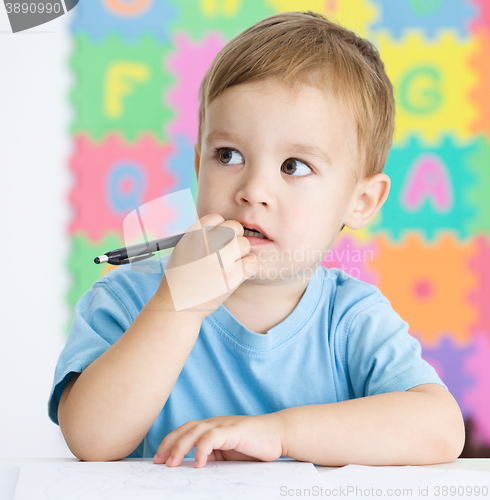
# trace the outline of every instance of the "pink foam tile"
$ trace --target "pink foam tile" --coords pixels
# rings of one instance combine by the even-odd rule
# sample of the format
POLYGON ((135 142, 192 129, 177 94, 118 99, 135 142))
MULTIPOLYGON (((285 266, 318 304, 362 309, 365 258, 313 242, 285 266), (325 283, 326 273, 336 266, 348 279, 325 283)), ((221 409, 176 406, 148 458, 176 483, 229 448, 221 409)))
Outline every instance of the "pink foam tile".
POLYGON ((490 0, 468 0, 476 6, 479 13, 478 14, 470 25, 470 29, 473 33, 481 29, 485 30, 490 33, 490 0))
POLYGON ((179 134, 185 136, 192 144, 197 140, 199 102, 198 95, 201 81, 216 55, 227 42, 219 34, 211 33, 202 44, 195 45, 185 33, 179 33, 175 39, 175 53, 167 59, 167 65, 176 78, 176 82, 172 89, 167 92, 167 102, 176 110, 177 116, 168 126, 168 133, 174 137, 179 134))
POLYGON ((369 264, 375 259, 378 252, 378 248, 375 242, 371 241, 364 243, 349 235, 344 235, 338 239, 334 246, 329 251, 322 262, 322 266, 329 268, 336 268, 340 269, 349 275, 360 280, 377 286, 379 282, 378 275, 370 269, 369 264))
POLYGON ((474 273, 478 280, 478 282, 476 286, 469 295, 469 300, 476 308, 478 312, 478 317, 472 329, 473 332, 480 331, 490 331, 490 239, 485 234, 480 234, 475 239, 476 253, 469 261, 468 266, 474 273))
POLYGON ((174 147, 159 142, 150 134, 142 134, 135 143, 126 143, 117 133, 111 133, 100 143, 94 142, 84 134, 75 136, 75 151, 71 159, 71 167, 74 174, 74 184, 69 195, 70 201, 74 210, 74 217, 69 226, 70 233, 83 232, 94 243, 98 242, 109 232, 117 234, 123 239, 123 222, 126 216, 137 207, 156 199, 171 191, 177 183, 177 178, 164 166, 174 147))

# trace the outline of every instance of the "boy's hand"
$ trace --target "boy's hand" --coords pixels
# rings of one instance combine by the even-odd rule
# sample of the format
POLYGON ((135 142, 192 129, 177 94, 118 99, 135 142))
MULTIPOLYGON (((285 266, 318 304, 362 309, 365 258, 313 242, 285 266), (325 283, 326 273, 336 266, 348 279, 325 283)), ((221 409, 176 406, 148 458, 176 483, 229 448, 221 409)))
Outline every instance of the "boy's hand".
POLYGON ((153 460, 155 464, 163 464, 171 457, 171 463, 166 464, 170 466, 176 466, 180 465, 184 457, 188 453, 196 446, 194 467, 203 467, 208 461, 245 460, 274 461, 283 455, 283 429, 282 420, 278 413, 272 413, 263 415, 251 416, 219 416, 200 421, 189 421, 167 435, 158 448, 153 460))
POLYGON ((244 227, 236 220, 225 220, 221 215, 213 213, 202 217, 198 222, 186 230, 186 234, 178 243, 168 258, 160 285, 155 295, 170 310, 184 311, 198 317, 201 321, 212 313, 246 280, 255 276, 259 266, 258 257, 251 252, 251 245, 244 235, 244 227), (215 296, 210 290, 222 291, 227 288, 228 292, 215 296), (220 256, 220 263, 216 269, 217 258, 216 251, 220 256), (215 282, 219 282, 223 286, 213 287, 215 282), (208 260, 210 253, 215 257, 208 260), (205 238, 202 230, 206 228, 205 238), (196 226, 202 229, 197 231, 196 226), (226 287, 224 281, 226 276, 226 287))

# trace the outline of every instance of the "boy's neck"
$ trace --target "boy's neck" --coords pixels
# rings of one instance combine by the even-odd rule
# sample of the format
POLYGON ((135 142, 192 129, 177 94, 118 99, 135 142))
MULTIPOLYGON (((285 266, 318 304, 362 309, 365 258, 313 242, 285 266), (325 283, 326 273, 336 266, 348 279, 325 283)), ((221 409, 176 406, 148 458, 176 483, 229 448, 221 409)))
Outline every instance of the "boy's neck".
MULTIPOLYGON (((256 333, 266 334, 269 330, 283 321, 294 311, 305 291, 310 278, 298 277, 269 285, 257 284, 250 281, 243 282, 223 304, 232 315, 249 330, 256 333)), ((318 265, 311 270, 315 271, 318 265)), ((313 275, 309 271, 308 276, 313 275)))

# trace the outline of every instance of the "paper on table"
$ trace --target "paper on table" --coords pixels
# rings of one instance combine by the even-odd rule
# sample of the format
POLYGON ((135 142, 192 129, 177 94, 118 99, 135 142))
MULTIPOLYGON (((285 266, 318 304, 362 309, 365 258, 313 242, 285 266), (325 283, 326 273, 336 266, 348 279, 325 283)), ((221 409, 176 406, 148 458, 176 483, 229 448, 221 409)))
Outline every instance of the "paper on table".
POLYGON ((0 499, 5 500, 12 500, 14 497, 14 492, 16 484, 20 469, 20 467, 8 466, 0 466, 0 499))
POLYGON ((473 471, 469 470, 439 469, 414 466, 390 466, 378 467, 355 465, 349 465, 333 471, 321 474, 325 495, 325 488, 330 490, 330 496, 343 496, 353 498, 369 496, 374 497, 403 497, 428 499, 433 498, 441 499, 445 497, 452 498, 490 498, 490 472, 473 471), (337 490, 335 495, 333 489, 337 490))
POLYGON ((222 500, 258 500, 276 498, 281 498, 281 487, 285 488, 303 489, 321 485, 321 479, 313 464, 286 460, 271 462, 237 461, 209 462, 202 468, 194 468, 194 460, 184 462, 178 467, 170 468, 165 465, 156 465, 150 462, 78 462, 74 463, 58 462, 43 462, 22 464, 14 500, 132 500, 137 497, 146 500, 176 499, 222 500))

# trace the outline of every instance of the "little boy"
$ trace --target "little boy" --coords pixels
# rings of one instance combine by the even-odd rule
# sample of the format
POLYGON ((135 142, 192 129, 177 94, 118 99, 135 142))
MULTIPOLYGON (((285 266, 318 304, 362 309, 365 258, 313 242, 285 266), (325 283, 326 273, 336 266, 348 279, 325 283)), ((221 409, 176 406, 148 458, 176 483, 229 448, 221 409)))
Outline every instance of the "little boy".
POLYGON ((420 343, 408 334, 408 327, 376 287, 320 264, 344 226, 358 230, 372 220, 389 195, 390 179, 383 171, 395 124, 392 88, 376 49, 368 42, 315 13, 288 12, 269 17, 243 32, 221 49, 200 86, 199 132, 195 150, 195 168, 198 179, 197 211, 202 226, 232 228, 239 259, 222 253, 222 272, 234 286, 226 293, 195 308, 179 309, 174 304, 167 274, 191 247, 185 236, 168 257, 162 258, 162 274, 144 274, 123 265, 96 282, 78 302, 70 335, 58 362, 49 403, 49 417, 60 426, 69 448, 79 459, 102 461, 133 457, 154 457, 154 462, 178 467, 184 457, 193 457, 198 468, 210 460, 273 460, 286 457, 328 466, 342 466, 350 463, 370 465, 417 465, 450 462, 458 457, 464 445, 464 426, 460 408, 432 367, 421 358, 420 343))

